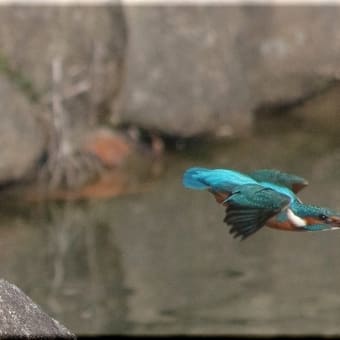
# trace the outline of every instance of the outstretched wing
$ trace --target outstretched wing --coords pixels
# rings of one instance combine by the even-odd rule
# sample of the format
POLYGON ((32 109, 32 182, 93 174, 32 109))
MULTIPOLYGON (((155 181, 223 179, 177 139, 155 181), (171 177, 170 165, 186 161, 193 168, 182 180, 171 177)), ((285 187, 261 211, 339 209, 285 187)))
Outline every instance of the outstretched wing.
POLYGON ((254 184, 238 186, 224 202, 227 207, 224 222, 231 226, 230 233, 234 235, 235 238, 239 236, 244 239, 254 233, 265 225, 266 221, 280 212, 284 209, 289 206, 291 199, 287 196, 279 193, 269 188, 254 184))
POLYGON ((295 193, 299 192, 301 190, 308 185, 308 181, 301 177, 291 174, 283 172, 273 169, 261 169, 253 172, 249 173, 249 176, 254 179, 258 182, 269 182, 278 185, 287 187, 295 193))

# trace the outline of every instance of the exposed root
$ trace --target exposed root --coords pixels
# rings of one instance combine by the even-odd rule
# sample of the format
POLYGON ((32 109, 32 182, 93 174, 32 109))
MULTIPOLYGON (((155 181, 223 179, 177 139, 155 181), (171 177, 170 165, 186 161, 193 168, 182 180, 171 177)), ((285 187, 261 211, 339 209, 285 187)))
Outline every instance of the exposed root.
MULTIPOLYGON (((41 170, 40 176, 40 180, 47 191, 53 189, 74 189, 86 184, 99 176, 103 169, 101 162, 96 156, 88 152, 76 149, 71 141, 71 132, 69 127, 69 123, 67 119, 68 115, 64 107, 64 100, 69 99, 69 95, 66 99, 62 91, 63 79, 63 64, 61 58, 55 57, 52 61, 52 92, 50 98, 51 104, 52 128, 52 132, 50 144, 48 148, 48 157, 47 161, 41 170)), ((83 89, 83 82, 74 87, 83 89)), ((89 84, 85 84, 87 89, 89 84)), ((77 90, 74 95, 77 95, 77 90)))
POLYGON ((98 178, 104 170, 101 162, 95 155, 81 151, 76 151, 67 155, 63 155, 60 157, 53 157, 47 161, 47 162, 43 167, 40 174, 40 180, 48 190, 55 189, 76 189, 98 178))

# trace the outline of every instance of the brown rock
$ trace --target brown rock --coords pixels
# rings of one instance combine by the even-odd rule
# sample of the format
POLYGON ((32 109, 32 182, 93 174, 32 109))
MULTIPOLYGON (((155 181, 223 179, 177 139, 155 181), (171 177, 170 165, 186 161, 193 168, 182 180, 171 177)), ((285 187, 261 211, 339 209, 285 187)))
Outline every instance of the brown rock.
POLYGON ((107 129, 97 129, 88 135, 85 141, 83 146, 84 150, 92 153, 99 158, 103 165, 110 168, 114 168, 122 165, 132 150, 133 146, 127 139, 126 137, 119 133, 114 133, 107 129))

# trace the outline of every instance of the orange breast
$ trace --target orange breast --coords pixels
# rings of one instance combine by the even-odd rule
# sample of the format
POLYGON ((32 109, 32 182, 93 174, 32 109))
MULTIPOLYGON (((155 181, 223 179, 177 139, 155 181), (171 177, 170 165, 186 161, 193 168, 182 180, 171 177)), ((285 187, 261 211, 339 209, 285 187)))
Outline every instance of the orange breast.
POLYGON ((276 217, 273 217, 266 222, 266 226, 270 227, 271 228, 283 230, 292 231, 304 231, 306 230, 300 227, 296 227, 293 223, 288 220, 284 222, 281 222, 276 219, 276 217))
POLYGON ((323 223, 320 219, 312 217, 305 217, 304 219, 306 220, 307 224, 307 225, 311 225, 323 223))

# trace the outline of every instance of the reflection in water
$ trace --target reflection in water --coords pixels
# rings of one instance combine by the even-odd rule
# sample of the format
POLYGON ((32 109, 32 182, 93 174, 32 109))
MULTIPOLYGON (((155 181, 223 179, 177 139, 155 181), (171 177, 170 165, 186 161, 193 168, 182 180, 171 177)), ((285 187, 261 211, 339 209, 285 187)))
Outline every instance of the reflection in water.
POLYGON ((166 174, 147 191, 112 199, 16 206, 12 215, 9 208, 3 208, 0 217, 0 276, 18 285, 50 314, 78 334, 152 334, 186 333, 211 334, 227 333, 242 334, 303 334, 308 333, 339 334, 340 300, 340 260, 339 252, 340 232, 298 233, 263 229, 244 242, 235 241, 228 233, 228 229, 223 223, 224 211, 208 194, 183 189, 180 179, 184 170, 193 165, 234 168, 244 171, 262 167, 274 167, 300 175, 308 179, 311 185, 300 194, 304 201, 340 209, 339 178, 339 145, 321 136, 310 135, 299 132, 279 135, 268 133, 247 140, 189 150, 185 156, 169 156, 166 174))
POLYGON ((114 231, 107 220, 101 217, 95 203, 85 202, 76 204, 69 202, 36 206, 28 212, 28 208, 23 210, 25 215, 20 218, 2 218, 1 236, 10 234, 6 241, 1 237, 3 241, 2 248, 8 253, 1 258, 1 276, 7 278, 20 287, 50 314, 69 327, 82 334, 93 334, 113 332, 123 332, 127 326, 126 315, 126 297, 128 293, 124 286, 124 279, 119 250, 116 245, 114 231))
POLYGON ((94 205, 86 202, 76 205, 68 202, 55 205, 49 205, 44 209, 45 217, 42 221, 48 225, 46 244, 49 258, 48 262, 52 267, 52 273, 49 284, 50 285, 47 300, 49 308, 67 323, 76 323, 80 318, 83 324, 82 333, 96 333, 104 331, 123 331, 126 326, 126 291, 123 284, 123 274, 119 251, 115 243, 114 232, 106 220, 98 216, 94 205))

